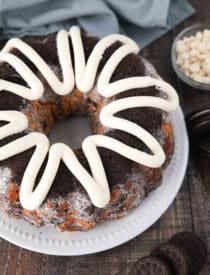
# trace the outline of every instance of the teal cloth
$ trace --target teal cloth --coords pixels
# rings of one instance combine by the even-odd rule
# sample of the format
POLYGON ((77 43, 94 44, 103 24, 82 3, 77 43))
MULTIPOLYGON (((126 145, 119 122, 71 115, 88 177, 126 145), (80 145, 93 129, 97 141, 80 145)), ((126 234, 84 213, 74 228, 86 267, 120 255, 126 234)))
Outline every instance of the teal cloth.
POLYGON ((104 36, 111 33, 123 33, 134 39, 142 48, 163 34, 181 21, 191 15, 194 11, 193 7, 185 0, 107 0, 18 0, 0 0, 0 36, 2 39, 16 36, 33 35, 41 35, 51 33, 59 30, 63 28, 68 29, 73 25, 78 25, 82 27, 87 31, 100 37, 104 36))

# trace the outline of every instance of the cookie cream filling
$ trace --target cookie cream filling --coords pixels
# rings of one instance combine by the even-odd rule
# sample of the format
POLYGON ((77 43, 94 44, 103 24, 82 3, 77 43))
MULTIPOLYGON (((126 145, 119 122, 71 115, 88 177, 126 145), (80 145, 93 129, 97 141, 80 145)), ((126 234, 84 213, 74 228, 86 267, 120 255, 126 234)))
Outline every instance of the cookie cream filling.
MULTIPOLYGON (((101 135, 92 135, 84 139, 82 148, 91 170, 91 174, 82 166, 71 148, 62 143, 56 143, 50 146, 48 138, 43 134, 36 132, 30 133, 5 145, 0 148, 0 161, 25 151, 35 146, 35 150, 26 168, 20 187, 20 200, 22 207, 31 210, 37 209, 46 198, 58 170, 61 160, 86 190, 93 204, 97 207, 104 207, 109 203, 110 197, 109 186, 104 168, 97 147, 102 147, 114 151, 131 160, 150 167, 159 167, 165 162, 165 155, 158 141, 148 132, 140 126, 130 121, 115 116, 116 112, 138 107, 151 107, 160 109, 167 112, 171 112, 175 110, 178 104, 178 97, 174 88, 162 80, 146 76, 131 77, 110 83, 110 79, 114 71, 123 58, 132 53, 137 54, 139 49, 136 43, 127 37, 118 34, 110 35, 100 40, 95 46, 86 63, 80 31, 79 27, 72 27, 69 32, 61 30, 57 35, 57 45, 58 57, 64 79, 60 81, 48 65, 34 49, 21 40, 16 38, 9 40, 0 54, 0 61, 9 63, 22 77, 26 82, 28 87, 0 79, 0 91, 6 90, 29 100, 39 99, 44 94, 44 87, 41 81, 21 59, 10 53, 14 47, 25 55, 38 69, 56 94, 63 95, 69 94, 76 86, 82 93, 87 93, 94 87, 98 66, 106 49, 118 40, 123 45, 113 53, 103 68, 97 82, 98 93, 107 98, 130 89, 155 86, 166 94, 166 99, 150 96, 139 96, 123 98, 107 104, 100 113, 100 122, 107 127, 124 131, 136 137, 146 144, 153 154, 149 154, 131 147, 113 138, 101 135), (48 160, 42 176, 34 191, 35 180, 48 153, 48 160), (74 57, 75 71, 73 69, 69 45, 69 36, 72 42, 74 57)), ((28 121, 25 115, 17 111, 0 111, 0 120, 10 122, 0 128, 0 139, 4 138, 27 129, 28 121)))

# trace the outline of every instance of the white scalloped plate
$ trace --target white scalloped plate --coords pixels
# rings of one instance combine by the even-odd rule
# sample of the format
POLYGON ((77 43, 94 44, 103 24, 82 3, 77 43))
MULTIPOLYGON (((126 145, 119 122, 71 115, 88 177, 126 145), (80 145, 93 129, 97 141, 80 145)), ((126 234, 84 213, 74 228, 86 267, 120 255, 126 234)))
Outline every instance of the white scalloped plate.
POLYGON ((180 188, 185 174, 188 158, 188 151, 189 147, 186 129, 183 114, 180 108, 171 116, 175 134, 175 151, 172 160, 167 168, 164 172, 163 181, 162 185, 151 193, 142 203, 140 206, 127 216, 120 220, 107 222, 98 226, 88 232, 77 232, 61 233, 53 229, 45 227, 37 228, 32 226, 23 220, 9 219, 0 209, 0 236, 10 242, 19 246, 30 250, 53 255, 79 255, 95 253, 115 247, 128 241, 145 231, 160 218, 170 205, 174 199, 180 188))

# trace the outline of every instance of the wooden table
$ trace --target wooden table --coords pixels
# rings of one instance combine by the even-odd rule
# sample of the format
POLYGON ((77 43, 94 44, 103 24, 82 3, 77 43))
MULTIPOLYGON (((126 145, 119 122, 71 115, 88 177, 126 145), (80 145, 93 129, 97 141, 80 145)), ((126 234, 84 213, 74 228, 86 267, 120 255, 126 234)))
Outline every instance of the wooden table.
MULTIPOLYGON (((28 251, 17 247, 3 240, 0 240, 0 274, 17 275, 53 274, 58 275, 70 274, 75 275, 99 275, 128 274, 134 263, 141 257, 148 254, 154 247, 170 238, 170 236, 179 231, 193 231, 206 241, 210 252, 210 200, 209 196, 210 190, 210 158, 201 158, 196 154, 191 152, 187 171, 183 185, 174 202, 160 220, 144 233, 131 241, 121 246, 106 252, 91 255, 78 257, 61 257, 44 255, 28 251)), ((193 89, 189 88, 178 80, 173 71, 171 66, 170 55, 171 46, 173 39, 180 30, 198 21, 210 23, 210 2, 207 0, 193 0, 192 3, 197 9, 197 13, 183 23, 143 50, 143 55, 151 61, 156 67, 163 78, 177 88, 181 99, 181 105, 186 115, 199 108, 210 107, 210 92, 200 92, 193 89)), ((210 275, 210 257, 209 255, 207 263, 201 274, 206 275, 210 275)))

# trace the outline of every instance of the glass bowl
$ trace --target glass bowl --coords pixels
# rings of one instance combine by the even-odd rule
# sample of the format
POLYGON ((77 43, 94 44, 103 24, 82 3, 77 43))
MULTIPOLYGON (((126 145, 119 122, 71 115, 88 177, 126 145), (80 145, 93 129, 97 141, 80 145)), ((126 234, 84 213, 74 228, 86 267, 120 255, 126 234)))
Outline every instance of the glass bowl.
POLYGON ((201 90, 205 90, 210 91, 210 84, 209 84, 198 82, 190 78, 183 73, 179 67, 176 62, 177 58, 176 53, 176 49, 177 41, 184 38, 184 37, 188 37, 194 35, 199 31, 202 31, 206 29, 210 29, 210 25, 202 24, 196 24, 186 28, 176 36, 175 40, 173 41, 171 53, 171 58, 172 66, 175 72, 180 79, 187 84, 193 87, 201 90))

